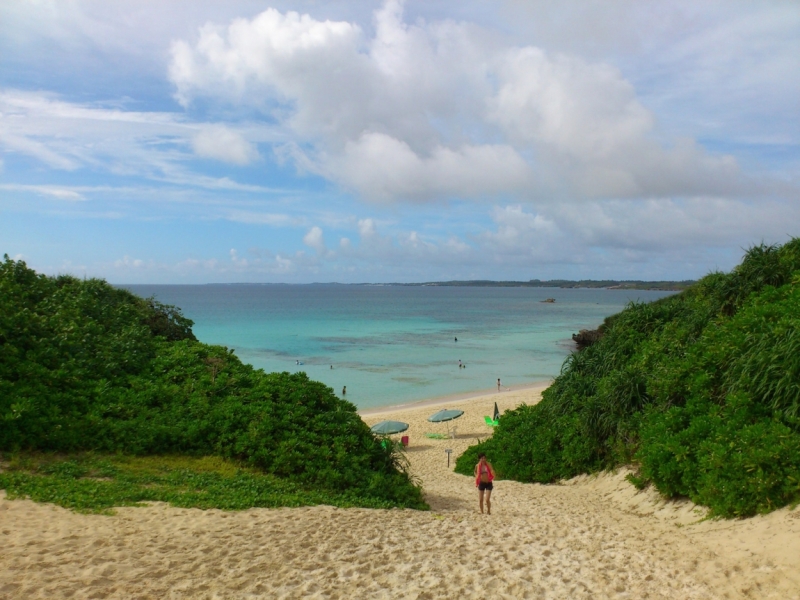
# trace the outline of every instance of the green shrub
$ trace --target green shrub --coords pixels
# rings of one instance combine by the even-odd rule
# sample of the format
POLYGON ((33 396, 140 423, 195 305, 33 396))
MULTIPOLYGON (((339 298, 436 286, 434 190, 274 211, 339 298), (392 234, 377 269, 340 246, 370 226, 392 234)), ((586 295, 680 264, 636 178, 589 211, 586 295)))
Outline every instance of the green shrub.
POLYGON ((230 459, 283 479, 337 493, 353 493, 365 500, 424 509, 420 488, 414 485, 391 449, 383 448, 357 414, 354 405, 337 397, 330 388, 308 379, 304 373, 265 373, 244 364, 226 348, 198 343, 190 329, 192 324, 178 309, 113 288, 103 281, 37 275, 22 263, 5 258, 0 272, 0 450, 72 452, 89 450, 137 455, 178 453, 194 456, 215 455, 230 459))
MULTIPOLYGON (((567 359, 559 375, 538 405, 504 413, 492 438, 480 445, 502 477, 546 483, 635 461, 641 465, 636 485, 652 483, 666 496, 685 496, 710 508, 713 515, 732 517, 765 512, 800 499, 800 238, 781 246, 756 245, 730 274, 712 273, 684 292, 649 304, 632 304, 603 323, 604 334, 596 343, 567 359)), ((457 460, 457 471, 471 475, 478 447, 472 447, 457 460)))

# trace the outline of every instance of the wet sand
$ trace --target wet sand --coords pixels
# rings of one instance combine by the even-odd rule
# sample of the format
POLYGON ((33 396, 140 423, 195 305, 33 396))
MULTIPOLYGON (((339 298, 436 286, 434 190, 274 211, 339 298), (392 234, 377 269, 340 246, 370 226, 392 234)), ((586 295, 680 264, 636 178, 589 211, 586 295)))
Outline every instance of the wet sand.
POLYGON ((474 481, 447 468, 447 447, 454 458, 470 445, 492 433, 483 420, 497 401, 502 411, 524 402, 538 402, 542 386, 434 405, 412 406, 362 417, 370 424, 388 418, 410 423, 407 455, 413 474, 420 479, 432 511, 341 509, 324 506, 294 509, 254 509, 238 512, 173 508, 163 504, 117 510, 116 516, 83 515, 28 501, 6 501, 0 491, 0 598, 362 598, 423 599, 446 598, 800 598, 800 510, 782 509, 764 517, 733 521, 700 521, 705 512, 687 502, 663 502, 653 490, 638 491, 624 480, 625 472, 576 479, 550 486, 498 481, 495 486, 492 515, 479 515, 474 481), (444 432, 446 425, 428 423, 425 418, 444 405, 467 411, 453 423, 457 429, 455 439, 428 439, 425 432, 444 432))

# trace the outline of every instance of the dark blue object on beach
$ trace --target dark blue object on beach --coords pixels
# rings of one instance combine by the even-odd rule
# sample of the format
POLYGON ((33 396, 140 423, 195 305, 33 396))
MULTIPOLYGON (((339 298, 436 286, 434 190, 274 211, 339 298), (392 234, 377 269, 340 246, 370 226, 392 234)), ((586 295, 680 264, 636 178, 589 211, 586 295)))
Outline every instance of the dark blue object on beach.
POLYGON ((382 421, 371 427, 372 432, 379 435, 390 435, 402 432, 408 429, 409 425, 407 423, 396 421, 382 421))

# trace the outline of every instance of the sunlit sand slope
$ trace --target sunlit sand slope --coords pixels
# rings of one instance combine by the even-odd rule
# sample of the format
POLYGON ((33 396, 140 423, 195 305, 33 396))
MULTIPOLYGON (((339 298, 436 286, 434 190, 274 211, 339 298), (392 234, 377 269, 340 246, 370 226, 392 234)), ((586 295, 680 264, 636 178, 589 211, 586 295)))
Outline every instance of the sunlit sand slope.
POLYGON ((386 417, 410 423, 408 457, 412 471, 422 482, 432 511, 341 509, 322 507, 271 510, 257 509, 235 513, 178 509, 162 505, 119 509, 114 517, 75 514, 53 506, 0 499, 0 598, 503 598, 800 598, 800 511, 785 510, 748 520, 698 522, 704 513, 689 503, 664 503, 653 491, 638 492, 624 480, 624 473, 577 478, 562 485, 527 485, 505 481, 495 483, 492 516, 479 514, 473 481, 448 469, 446 449, 453 449, 453 459, 472 443, 492 432, 483 422, 497 400, 501 410, 539 399, 540 387, 448 403, 467 412, 451 424, 457 427, 456 439, 429 439, 423 434, 444 432, 446 427, 425 421, 439 406, 412 407, 363 417, 370 425, 386 417))

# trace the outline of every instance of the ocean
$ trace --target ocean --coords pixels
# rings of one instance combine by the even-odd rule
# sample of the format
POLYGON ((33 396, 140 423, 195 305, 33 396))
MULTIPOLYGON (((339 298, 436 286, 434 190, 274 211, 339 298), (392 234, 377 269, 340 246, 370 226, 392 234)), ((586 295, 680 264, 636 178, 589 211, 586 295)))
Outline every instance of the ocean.
POLYGON ((323 284, 298 285, 266 284, 234 285, 120 285, 143 297, 154 296, 163 303, 177 306, 195 323, 193 329, 199 341, 230 347, 241 360, 265 371, 304 371, 312 378, 331 386, 338 395, 347 387, 346 398, 362 410, 444 396, 495 389, 498 377, 506 387, 549 380, 558 375, 563 361, 575 347, 570 336, 579 330, 596 328, 604 318, 623 309, 631 301, 651 301, 671 294, 659 291, 584 289, 351 285, 323 284), (554 303, 541 302, 554 297, 554 303))

